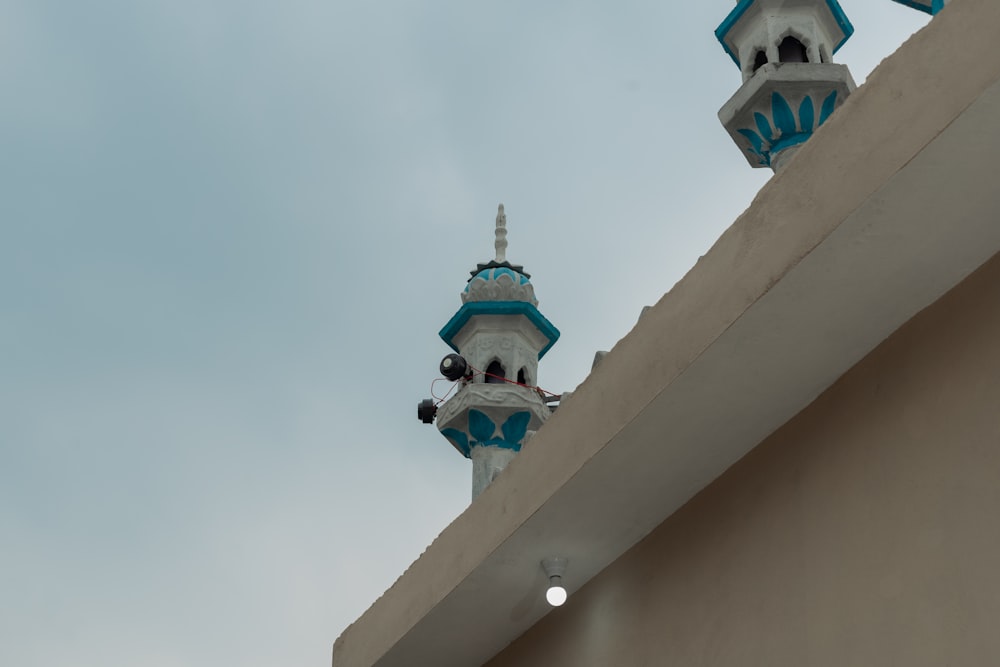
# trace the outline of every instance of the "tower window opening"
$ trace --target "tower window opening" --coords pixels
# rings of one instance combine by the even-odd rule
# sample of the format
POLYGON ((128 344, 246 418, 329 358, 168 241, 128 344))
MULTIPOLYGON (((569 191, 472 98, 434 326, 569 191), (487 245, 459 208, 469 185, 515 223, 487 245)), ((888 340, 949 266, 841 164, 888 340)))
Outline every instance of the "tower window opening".
POLYGON ((527 384, 526 373, 524 368, 522 368, 518 371, 517 378, 517 382, 520 384, 527 384))
POLYGON ((808 58, 807 49, 801 41, 792 36, 787 36, 780 44, 778 48, 779 56, 779 61, 783 63, 804 63, 808 62, 808 58))
POLYGON ((752 72, 756 72, 759 68, 768 63, 767 55, 765 50, 759 50, 756 54, 753 68, 752 72))
POLYGON ((498 360, 495 360, 490 363, 485 372, 486 372, 485 382, 493 384, 502 384, 505 382, 506 376, 505 370, 498 360))

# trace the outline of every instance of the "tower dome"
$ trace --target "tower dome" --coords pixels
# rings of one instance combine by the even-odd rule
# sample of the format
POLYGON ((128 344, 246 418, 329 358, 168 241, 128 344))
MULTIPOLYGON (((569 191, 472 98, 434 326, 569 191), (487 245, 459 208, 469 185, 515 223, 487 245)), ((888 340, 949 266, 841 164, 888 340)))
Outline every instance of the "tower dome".
POLYGON ((538 302, 534 294, 534 289, 527 274, 512 267, 502 266, 496 266, 475 271, 462 294, 463 303, 487 301, 517 301, 530 303, 537 306, 538 302))

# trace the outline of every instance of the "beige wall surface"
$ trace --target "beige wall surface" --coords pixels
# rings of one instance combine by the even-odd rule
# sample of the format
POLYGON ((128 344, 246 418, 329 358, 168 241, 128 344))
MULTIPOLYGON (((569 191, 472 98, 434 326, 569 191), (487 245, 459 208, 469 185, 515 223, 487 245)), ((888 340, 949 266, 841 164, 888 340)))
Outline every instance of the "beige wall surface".
POLYGON ((780 666, 833 666, 980 667, 1000 662, 1000 255, 899 330, 810 405, 604 571, 490 662, 487 667, 780 666))

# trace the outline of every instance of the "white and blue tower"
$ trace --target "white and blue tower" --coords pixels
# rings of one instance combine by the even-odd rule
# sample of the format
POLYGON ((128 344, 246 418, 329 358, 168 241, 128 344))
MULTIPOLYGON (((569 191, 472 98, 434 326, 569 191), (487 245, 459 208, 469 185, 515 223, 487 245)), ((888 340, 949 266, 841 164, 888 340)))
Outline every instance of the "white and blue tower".
POLYGON ((758 168, 768 167, 777 172, 846 99, 856 87, 847 66, 833 63, 832 57, 852 35, 854 29, 837 0, 739 0, 735 8, 715 31, 718 40, 742 73, 743 85, 719 112, 719 118, 750 164, 758 168))
POLYGON ((506 261, 506 217, 501 203, 496 220, 495 260, 477 266, 461 295, 463 305, 440 332, 440 336, 455 352, 441 362, 441 371, 446 377, 459 383, 457 392, 435 410, 433 401, 422 402, 418 415, 426 424, 435 418, 439 430, 458 452, 473 462, 472 498, 477 497, 517 454, 530 434, 538 429, 552 412, 538 388, 538 362, 559 338, 559 331, 539 312, 530 277, 523 268, 506 261))

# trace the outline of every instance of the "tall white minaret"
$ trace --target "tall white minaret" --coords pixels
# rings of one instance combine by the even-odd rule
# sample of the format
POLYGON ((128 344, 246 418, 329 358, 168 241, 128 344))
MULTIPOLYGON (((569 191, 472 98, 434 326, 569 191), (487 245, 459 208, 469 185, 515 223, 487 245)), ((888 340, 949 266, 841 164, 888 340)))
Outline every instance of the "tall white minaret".
POLYGON ((716 37, 741 71, 744 84, 719 112, 720 120, 753 167, 768 167, 778 172, 856 87, 847 66, 832 63, 832 56, 853 35, 853 27, 836 0, 740 0, 735 8, 716 30, 716 37))
MULTIPOLYGON (((440 336, 457 354, 448 355, 441 363, 442 374, 459 383, 458 391, 436 410, 437 428, 458 451, 473 462, 472 498, 477 497, 519 452, 529 432, 537 430, 552 412, 537 389, 538 360, 557 342, 560 333, 538 310, 529 274, 506 260, 507 240, 506 217, 502 203, 496 216, 494 260, 477 266, 461 295, 463 305, 440 332, 440 336)), ((421 420, 427 421, 434 416, 434 410, 422 404, 421 420)))

